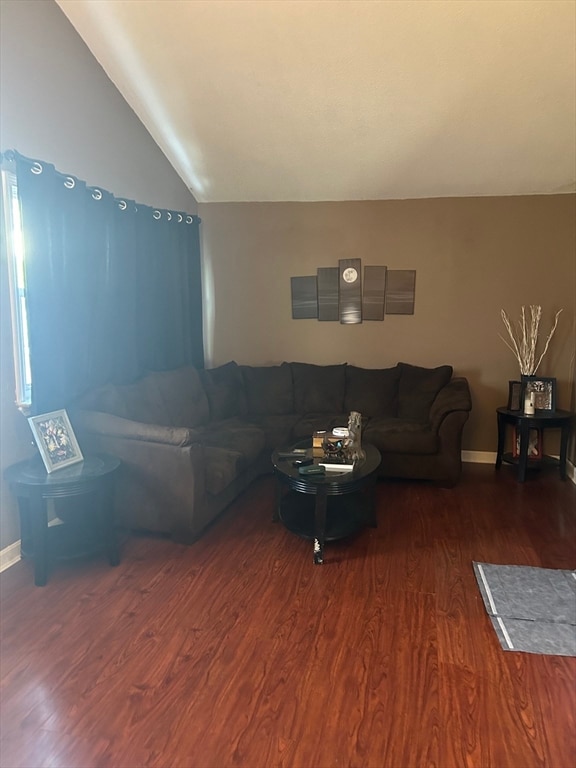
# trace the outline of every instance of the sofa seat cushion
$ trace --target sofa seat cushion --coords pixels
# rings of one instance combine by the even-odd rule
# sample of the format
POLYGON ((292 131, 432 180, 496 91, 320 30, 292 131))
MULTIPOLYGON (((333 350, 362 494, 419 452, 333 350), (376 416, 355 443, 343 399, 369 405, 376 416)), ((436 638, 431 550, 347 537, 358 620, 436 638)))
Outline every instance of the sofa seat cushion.
POLYGON ((254 415, 289 414, 294 412, 292 377, 290 366, 285 362, 280 365, 256 367, 246 366, 240 366, 245 389, 248 413, 250 417, 254 415))
POLYGON ((244 422, 236 417, 216 422, 212 422, 203 429, 199 441, 206 447, 221 448, 238 454, 240 458, 238 467, 239 471, 249 466, 258 459, 265 448, 265 436, 263 431, 255 425, 244 422))
POLYGON ((439 391, 450 381, 453 371, 452 366, 446 365, 431 369, 399 362, 400 373, 398 414, 400 418, 424 421, 429 420, 431 407, 439 391))
POLYGON ((400 375, 400 366, 384 369, 363 369, 349 364, 346 369, 346 390, 344 406, 347 412, 358 411, 364 416, 381 416, 394 417, 398 415, 398 394, 400 375))
POLYGON ((347 413, 340 412, 336 413, 309 413, 299 417, 293 428, 293 435, 296 440, 312 439, 313 432, 321 430, 329 430, 335 427, 347 427, 349 415, 347 413))
POLYGON ((266 450, 271 453, 276 448, 289 446, 292 440, 294 426, 299 420, 301 416, 294 414, 281 415, 274 414, 268 415, 251 416, 251 421, 262 430, 265 436, 265 442, 266 450))
POLYGON ((292 375, 294 386, 294 411, 299 414, 314 413, 339 413, 345 410, 344 403, 346 379, 346 364, 325 366, 303 363, 291 363, 292 375))
POLYGON ((438 449, 438 435, 432 431, 429 423, 415 420, 397 418, 375 417, 370 419, 362 434, 362 440, 373 444, 382 452, 391 452, 405 454, 435 454, 438 449))

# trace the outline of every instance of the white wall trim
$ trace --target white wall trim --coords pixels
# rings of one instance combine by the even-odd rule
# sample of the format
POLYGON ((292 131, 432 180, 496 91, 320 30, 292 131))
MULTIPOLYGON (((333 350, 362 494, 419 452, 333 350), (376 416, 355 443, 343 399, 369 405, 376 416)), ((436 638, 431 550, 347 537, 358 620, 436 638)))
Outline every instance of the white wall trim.
POLYGON ((496 460, 496 452, 480 451, 470 451, 462 450, 462 462, 488 464, 495 464, 496 460))
POLYGON ((20 544, 20 540, 19 540, 2 549, 0 552, 0 573, 13 565, 21 559, 20 544))
MULTIPOLYGON (((496 452, 472 451, 462 450, 462 461, 470 463, 495 464, 496 460, 496 452)), ((576 485, 576 466, 568 460, 566 469, 568 478, 576 485)))

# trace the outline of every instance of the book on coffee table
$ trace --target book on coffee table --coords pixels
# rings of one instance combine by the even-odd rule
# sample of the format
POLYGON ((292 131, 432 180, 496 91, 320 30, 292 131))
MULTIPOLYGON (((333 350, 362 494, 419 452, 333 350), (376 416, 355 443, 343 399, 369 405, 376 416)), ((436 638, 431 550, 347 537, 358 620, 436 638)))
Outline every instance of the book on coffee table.
POLYGON ((334 471, 343 472, 352 471, 354 468, 354 463, 349 461, 345 459, 331 458, 327 458, 319 462, 319 465, 325 467, 326 471, 334 471))

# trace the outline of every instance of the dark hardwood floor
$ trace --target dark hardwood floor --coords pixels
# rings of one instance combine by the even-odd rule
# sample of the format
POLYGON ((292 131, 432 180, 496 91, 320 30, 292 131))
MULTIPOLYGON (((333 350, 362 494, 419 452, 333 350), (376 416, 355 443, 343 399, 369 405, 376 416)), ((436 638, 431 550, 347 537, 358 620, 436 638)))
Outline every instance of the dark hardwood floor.
POLYGON ((365 529, 350 539, 327 545, 325 565, 313 566, 311 545, 271 521, 274 492, 272 477, 256 482, 194 546, 188 548, 160 538, 133 537, 125 541, 121 566, 111 569, 103 558, 56 565, 45 588, 34 587, 30 562, 21 562, 0 576, 2 592, 0 766, 133 768, 152 765, 163 768, 328 768, 332 767, 415 768, 421 767, 570 768, 576 764, 576 659, 502 651, 483 607, 472 569, 472 560, 562 568, 576 568, 576 485, 558 480, 556 473, 531 475, 525 484, 517 484, 513 468, 466 465, 463 480, 456 489, 442 490, 425 483, 395 482, 378 484, 378 527, 365 529))

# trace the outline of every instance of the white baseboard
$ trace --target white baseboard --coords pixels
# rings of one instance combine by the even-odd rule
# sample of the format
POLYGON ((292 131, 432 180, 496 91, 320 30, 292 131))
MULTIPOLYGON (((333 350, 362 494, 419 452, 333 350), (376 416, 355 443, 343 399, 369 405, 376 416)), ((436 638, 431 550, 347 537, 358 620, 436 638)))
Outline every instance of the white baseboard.
MULTIPOLYGON (((462 450, 462 461, 470 463, 491 464, 495 464, 496 458, 496 452, 472 451, 462 450)), ((568 460, 566 469, 568 478, 576 485, 576 466, 569 461, 568 460)))
MULTIPOLYGON (((21 559, 20 546, 20 539, 0 551, 0 573, 13 565, 21 559)), ((462 453, 462 461, 468 463, 491 464, 495 464, 496 458, 496 453, 488 451, 468 451, 464 450, 462 453)), ((569 479, 576 485, 576 466, 569 461, 567 463, 567 474, 569 479)), ((50 521, 49 525, 59 524, 59 520, 55 519, 50 521)))
POLYGON ((20 539, 4 548, 3 550, 0 550, 0 573, 13 565, 21 559, 20 544, 20 539))
POLYGON ((462 450, 462 462, 489 464, 495 464, 496 460, 496 452, 482 451, 470 451, 462 450))

